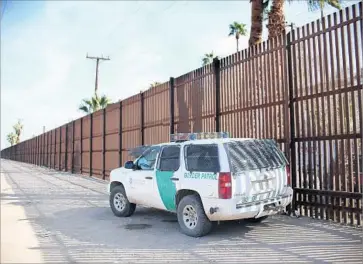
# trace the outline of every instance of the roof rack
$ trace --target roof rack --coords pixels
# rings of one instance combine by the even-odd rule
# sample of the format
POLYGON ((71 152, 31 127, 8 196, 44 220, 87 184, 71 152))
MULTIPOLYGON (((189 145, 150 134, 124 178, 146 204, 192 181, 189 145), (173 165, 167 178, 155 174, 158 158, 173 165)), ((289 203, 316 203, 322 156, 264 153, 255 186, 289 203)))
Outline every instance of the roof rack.
POLYGON ((171 134, 170 137, 170 142, 181 142, 193 140, 208 139, 227 138, 229 138, 229 133, 227 132, 197 132, 193 133, 181 133, 171 134))

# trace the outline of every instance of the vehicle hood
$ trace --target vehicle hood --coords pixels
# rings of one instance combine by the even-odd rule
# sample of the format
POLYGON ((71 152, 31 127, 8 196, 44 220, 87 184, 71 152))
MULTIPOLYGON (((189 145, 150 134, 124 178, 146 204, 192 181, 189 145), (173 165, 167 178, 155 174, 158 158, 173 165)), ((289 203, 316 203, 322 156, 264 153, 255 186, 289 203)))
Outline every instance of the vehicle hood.
POLYGON ((125 167, 121 167, 119 168, 113 169, 110 174, 110 178, 111 180, 113 176, 116 175, 121 175, 125 172, 129 171, 130 170, 123 168, 125 167))

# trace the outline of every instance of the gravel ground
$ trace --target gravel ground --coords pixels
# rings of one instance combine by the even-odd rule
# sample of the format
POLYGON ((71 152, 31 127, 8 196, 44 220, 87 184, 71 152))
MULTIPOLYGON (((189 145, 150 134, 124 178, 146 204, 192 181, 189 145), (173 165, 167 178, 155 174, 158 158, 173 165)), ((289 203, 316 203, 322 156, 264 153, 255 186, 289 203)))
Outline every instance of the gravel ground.
POLYGON ((286 216, 275 216, 259 224, 248 224, 242 221, 222 223, 208 236, 201 238, 191 238, 180 233, 175 214, 139 207, 131 218, 118 218, 113 215, 109 207, 106 189, 106 182, 85 176, 75 175, 8 160, 1 160, 1 175, 11 187, 11 192, 2 191, 1 197, 3 203, 23 207, 27 216, 16 221, 24 221, 30 224, 38 240, 37 246, 27 248, 40 251, 45 263, 172 263, 176 262, 205 263, 352 263, 363 263, 362 239, 362 229, 355 228, 302 217, 298 219, 286 216))

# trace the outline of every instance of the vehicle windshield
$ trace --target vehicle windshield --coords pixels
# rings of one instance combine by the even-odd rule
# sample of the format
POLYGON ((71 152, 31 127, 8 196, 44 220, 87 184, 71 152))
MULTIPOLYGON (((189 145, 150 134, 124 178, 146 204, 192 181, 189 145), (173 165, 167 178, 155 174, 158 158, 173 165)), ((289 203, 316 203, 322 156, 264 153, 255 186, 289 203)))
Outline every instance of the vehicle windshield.
POLYGON ((131 149, 129 149, 129 155, 135 159, 139 157, 152 147, 153 146, 138 146, 138 147, 131 149))
POLYGON ((253 170, 265 168, 278 168, 286 165, 287 161, 285 157, 281 151, 273 140, 265 140, 251 139, 253 140, 237 141, 232 141, 224 144, 228 157, 230 165, 231 172, 240 172, 249 170, 253 170))

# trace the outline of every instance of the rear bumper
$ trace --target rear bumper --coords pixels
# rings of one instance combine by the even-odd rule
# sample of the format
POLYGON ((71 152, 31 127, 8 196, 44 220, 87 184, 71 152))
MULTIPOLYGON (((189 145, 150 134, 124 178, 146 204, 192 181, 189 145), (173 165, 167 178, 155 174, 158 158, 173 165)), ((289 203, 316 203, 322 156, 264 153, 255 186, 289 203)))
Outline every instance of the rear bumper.
POLYGON ((257 218, 262 217, 268 215, 275 215, 279 212, 283 211, 292 202, 293 196, 293 189, 289 187, 284 194, 280 196, 273 199, 268 199, 248 204, 243 204, 233 199, 227 200, 202 198, 202 200, 205 211, 206 214, 211 221, 222 221, 243 219, 250 218, 257 218), (215 212, 211 213, 210 208, 214 208, 215 212))

